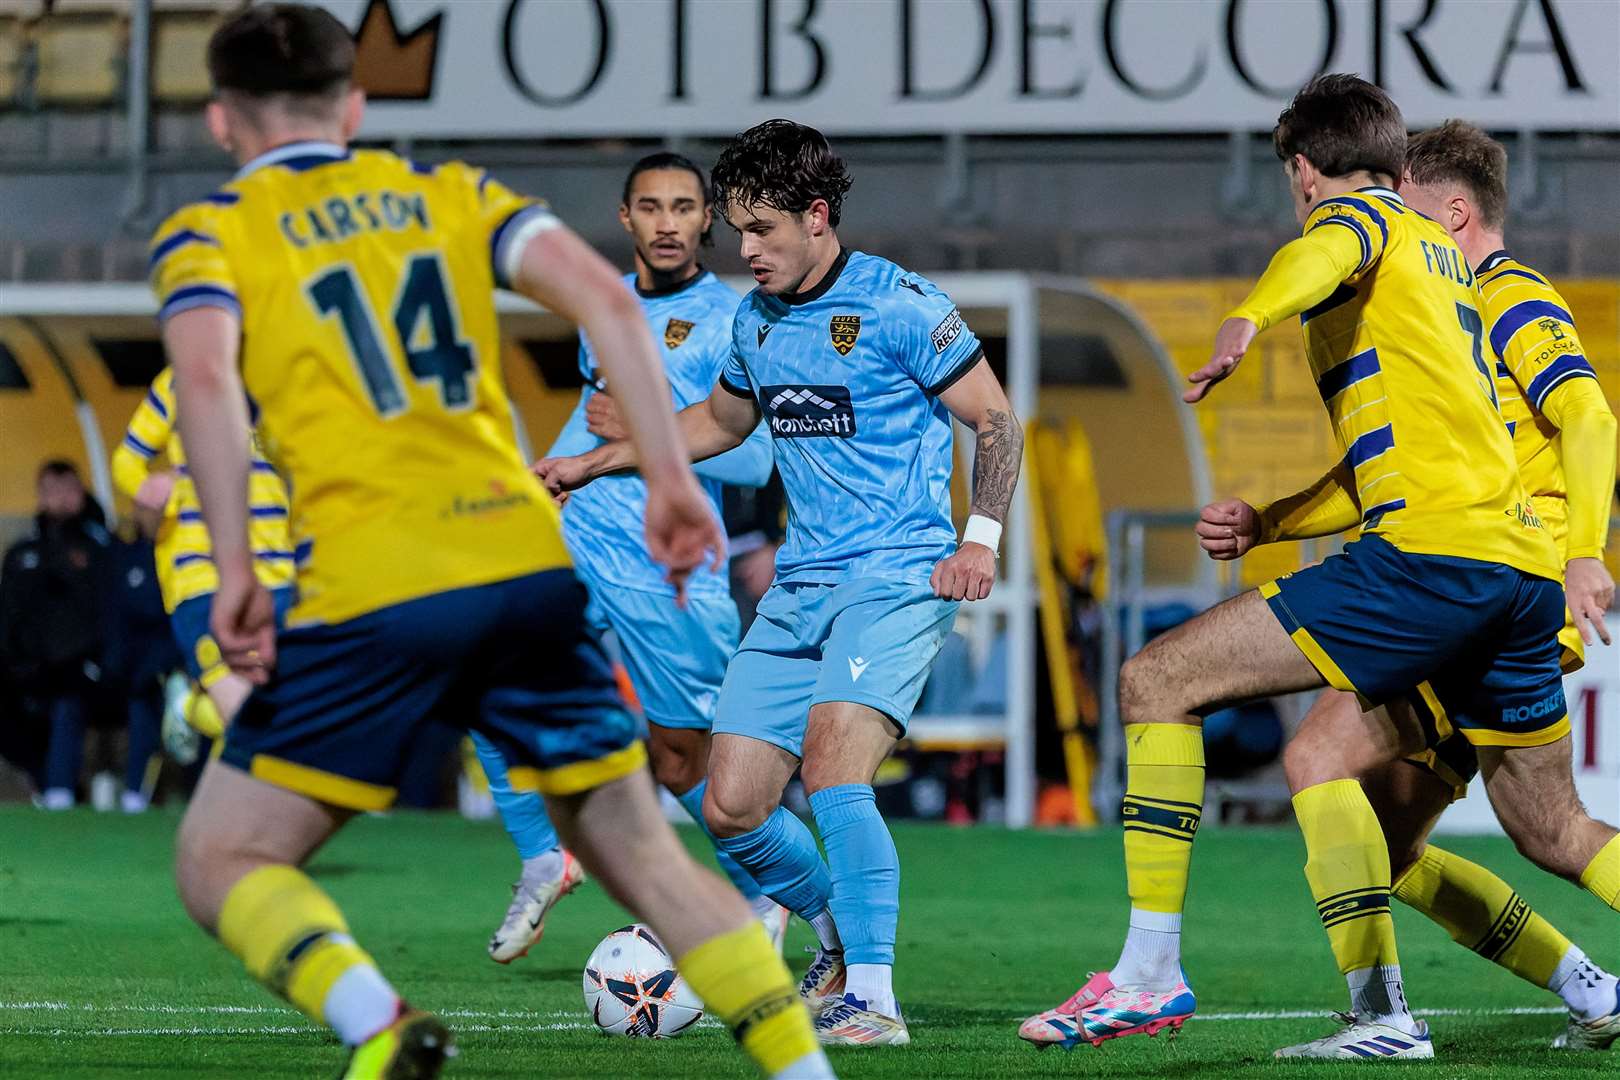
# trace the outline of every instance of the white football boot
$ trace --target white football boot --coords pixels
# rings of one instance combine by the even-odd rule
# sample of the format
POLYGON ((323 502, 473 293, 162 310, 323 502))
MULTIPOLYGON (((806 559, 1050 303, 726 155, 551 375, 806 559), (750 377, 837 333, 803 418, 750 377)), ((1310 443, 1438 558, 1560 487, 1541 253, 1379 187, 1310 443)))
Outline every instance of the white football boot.
POLYGON ((755 915, 763 925, 778 955, 783 955, 786 935, 791 916, 787 908, 764 896, 759 896, 751 904, 755 915))
POLYGON ((563 849, 563 870, 557 878, 543 881, 520 880, 512 886, 513 898, 502 923, 491 938, 488 948, 489 956, 498 963, 506 964, 522 957, 542 938, 547 913, 557 902, 584 882, 586 877, 582 866, 572 853, 563 849))
POLYGON ((864 1002, 846 993, 842 998, 827 998, 814 1019, 814 1027, 818 1040, 825 1046, 903 1046, 910 1043, 909 1032, 902 1016, 889 1017, 866 1008, 864 1002))
POLYGON ((1568 1018, 1566 1028, 1552 1042, 1552 1048, 1574 1050, 1610 1050, 1620 1041, 1620 992, 1618 992, 1615 1010, 1606 1015, 1587 1021, 1577 1020, 1572 1014, 1568 1018))
POLYGON ((1275 1051, 1275 1058, 1308 1058, 1345 1060, 1432 1059, 1435 1055, 1427 1024, 1421 1020, 1417 1022, 1417 1033, 1409 1034, 1398 1028, 1362 1019, 1348 1013, 1334 1013, 1345 1027, 1331 1035, 1305 1043, 1282 1048, 1275 1051))
POLYGON ((806 950, 815 952, 815 958, 800 982, 798 990, 800 996, 813 1014, 828 1002, 841 1000, 845 988, 847 971, 843 951, 831 951, 818 947, 806 950))

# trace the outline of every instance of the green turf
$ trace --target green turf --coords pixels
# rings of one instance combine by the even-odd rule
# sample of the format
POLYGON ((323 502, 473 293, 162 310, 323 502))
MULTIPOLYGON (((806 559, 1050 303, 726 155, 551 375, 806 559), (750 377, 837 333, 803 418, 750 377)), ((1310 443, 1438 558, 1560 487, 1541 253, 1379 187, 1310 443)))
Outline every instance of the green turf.
MULTIPOLYGON (((169 877, 174 816, 52 815, 15 807, 0 812, 0 1077, 303 1077, 336 1075, 342 1048, 246 979, 234 959, 186 922, 169 877)), ((1112 962, 1124 927, 1123 874, 1118 833, 1061 834, 898 826, 904 892, 896 985, 914 1036, 911 1048, 837 1052, 833 1064, 846 1077, 1312 1077, 1364 1071, 1364 1065, 1278 1065, 1268 1059, 1273 1047, 1328 1032, 1332 1023, 1314 1018, 1195 1020, 1178 1039, 1131 1039, 1073 1052, 1037 1052, 1014 1037, 1018 1018, 1066 998, 1090 968, 1112 962)), ((584 1027, 579 970, 598 937, 628 920, 592 885, 563 903, 536 953, 506 969, 487 961, 483 945, 505 906, 515 858, 499 826, 440 815, 401 814, 357 821, 322 853, 313 868, 391 978, 418 1004, 442 1011, 458 1029, 462 1052, 450 1077, 742 1077, 752 1075, 723 1031, 711 1026, 666 1043, 613 1039, 584 1027)), ((1294 830, 1208 830, 1198 838, 1185 956, 1204 1015, 1341 1008, 1344 995, 1301 874, 1302 848, 1294 830)), ((1434 1017, 1438 1061, 1417 1067, 1432 1076, 1580 1078, 1614 1074, 1613 1055, 1562 1055, 1546 1048, 1563 1019, 1548 1013, 1500 1014, 1502 1010, 1547 1008, 1557 1001, 1452 945, 1437 928, 1401 909, 1402 955, 1409 995, 1419 1008, 1470 1010, 1471 1014, 1434 1017)), ((1614 916, 1580 891, 1529 868, 1504 841, 1458 839, 1450 847, 1495 869, 1607 967, 1620 963, 1614 916)), ((797 925, 789 940, 790 961, 802 970, 807 933, 797 925)))

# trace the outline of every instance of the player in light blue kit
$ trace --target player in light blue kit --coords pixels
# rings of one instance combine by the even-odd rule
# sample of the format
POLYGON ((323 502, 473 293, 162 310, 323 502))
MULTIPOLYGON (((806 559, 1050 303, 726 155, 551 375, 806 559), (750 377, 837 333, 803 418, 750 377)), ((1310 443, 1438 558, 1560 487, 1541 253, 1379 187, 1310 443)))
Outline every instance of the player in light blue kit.
MULTIPOLYGON (((650 558, 643 535, 646 486, 638 474, 608 478, 568 498, 563 515, 564 541, 592 600, 587 615, 598 632, 612 630, 647 723, 653 777, 670 790, 701 825, 710 726, 727 664, 739 643, 739 619, 724 571, 700 567, 685 583, 685 605, 678 607, 664 571, 650 558)), ((677 409, 705 398, 728 359, 738 294, 698 262, 712 219, 706 181, 699 166, 674 153, 657 153, 638 160, 627 176, 618 217, 633 240, 636 270, 624 280, 637 294, 663 358, 677 409)), ((506 918, 490 940, 490 956, 503 964, 523 955, 540 938, 547 909, 583 879, 577 864, 560 846, 539 797, 514 788, 498 749, 475 734, 474 743, 504 822, 524 862, 506 918)), ((582 453, 628 433, 601 381, 596 359, 582 334, 578 362, 586 384, 580 401, 549 453, 554 456, 582 453)), ((722 484, 761 487, 773 469, 769 437, 762 425, 744 444, 695 468, 718 513, 722 484)), ((779 943, 788 917, 723 850, 717 850, 719 862, 779 943)))
MULTIPOLYGON (((738 308, 729 360, 713 392, 678 417, 695 461, 741 445, 764 415, 789 504, 787 540, 778 557, 776 578, 726 675, 716 716, 704 813, 712 831, 766 892, 813 923, 822 945, 800 992, 819 1001, 817 1031, 825 1043, 852 1045, 902 1044, 910 1040, 891 986, 898 913, 898 858, 870 786, 877 768, 903 734, 928 672, 963 599, 982 599, 994 582, 996 551, 1021 464, 1022 432, 982 350, 949 298, 928 281, 883 259, 842 249, 835 232, 849 178, 819 131, 778 119, 739 134, 722 153, 712 173, 716 203, 736 230, 758 286, 738 308), (978 434, 971 515, 959 546, 951 518, 952 414, 978 434), (802 777, 826 851, 825 864, 807 827, 779 807, 782 790, 802 761, 802 777)), ((636 465, 632 446, 616 440, 576 457, 546 460, 537 469, 553 491, 568 491, 636 465)))

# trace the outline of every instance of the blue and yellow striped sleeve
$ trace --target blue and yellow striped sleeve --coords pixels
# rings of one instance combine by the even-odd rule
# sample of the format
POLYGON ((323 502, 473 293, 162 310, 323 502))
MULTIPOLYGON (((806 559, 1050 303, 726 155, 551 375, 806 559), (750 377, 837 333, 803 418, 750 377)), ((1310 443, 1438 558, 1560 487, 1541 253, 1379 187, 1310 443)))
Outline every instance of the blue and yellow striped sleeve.
POLYGON ((1322 230, 1336 231, 1341 230, 1354 237, 1359 253, 1357 265, 1346 280, 1361 276, 1373 267, 1382 255, 1389 239, 1387 215, 1392 213, 1387 206, 1380 207, 1375 195, 1349 194, 1324 200, 1315 207, 1304 225, 1304 235, 1309 236, 1322 230))
POLYGON ((221 242, 217 207, 224 203, 203 203, 184 207, 169 218, 156 232, 149 250, 149 279, 158 301, 160 322, 182 311, 204 306, 221 307, 240 317, 241 311, 233 274, 221 242))
POLYGON ((172 370, 166 367, 153 382, 132 416, 123 439, 113 453, 111 468, 114 485, 125 496, 133 498, 150 471, 150 461, 166 452, 173 427, 173 405, 172 370))
POLYGON ((1527 401, 1537 410, 1545 413, 1545 402, 1553 389, 1571 379, 1597 377, 1588 361, 1565 301, 1549 283, 1504 269, 1480 281, 1479 290, 1486 307, 1488 337, 1492 350, 1522 388, 1527 401))
POLYGON ((463 183, 472 190, 478 225, 477 235, 486 238, 493 278, 497 287, 511 289, 526 245, 537 233, 562 225, 545 201, 520 195, 479 169, 458 162, 439 167, 454 182, 463 183))

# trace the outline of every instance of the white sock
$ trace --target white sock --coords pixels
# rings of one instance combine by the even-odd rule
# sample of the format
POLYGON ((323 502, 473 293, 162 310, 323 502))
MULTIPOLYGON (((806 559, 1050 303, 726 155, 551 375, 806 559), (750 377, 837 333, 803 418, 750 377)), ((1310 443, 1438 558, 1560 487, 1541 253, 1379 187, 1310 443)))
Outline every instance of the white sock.
POLYGON ((749 902, 751 910, 755 917, 762 919, 768 916, 779 906, 777 902, 768 896, 762 894, 753 898, 749 902))
POLYGON ((323 1003, 323 1018, 346 1045, 358 1046, 394 1022, 398 1014, 400 999, 391 986, 374 966, 359 964, 348 969, 334 982, 323 1003))
POLYGON ((829 910, 824 909, 821 913, 811 917, 809 921, 817 936, 822 949, 831 952, 842 952, 843 948, 834 920, 829 910))
POLYGON ((1357 1018, 1394 1027, 1408 1034, 1416 1034, 1416 1020, 1411 1016, 1405 997, 1399 965, 1385 965, 1353 970, 1346 975, 1351 1001, 1351 1011, 1357 1018))
POLYGON ((534 857, 522 860, 521 879, 527 882, 546 882, 555 880, 562 875, 564 868, 564 855, 562 847, 554 847, 534 857))
POLYGON ((793 1062, 771 1076, 770 1080, 837 1080, 823 1051, 818 1048, 793 1062))
POLYGON ((1178 913, 1164 913, 1141 910, 1132 907, 1127 937, 1119 960, 1110 971, 1110 978, 1116 987, 1169 993, 1181 980, 1179 947, 1182 916, 1178 913))
POLYGON ((869 1010, 890 1017, 898 1017, 898 1011, 892 988, 892 966, 883 964, 868 964, 854 963, 847 966, 845 993, 865 1002, 869 1010))
POLYGON ((1574 1017, 1584 1021, 1606 1016, 1616 1009, 1617 978, 1591 962, 1579 947, 1572 945, 1563 957, 1549 981, 1548 988, 1560 996, 1574 1017))

